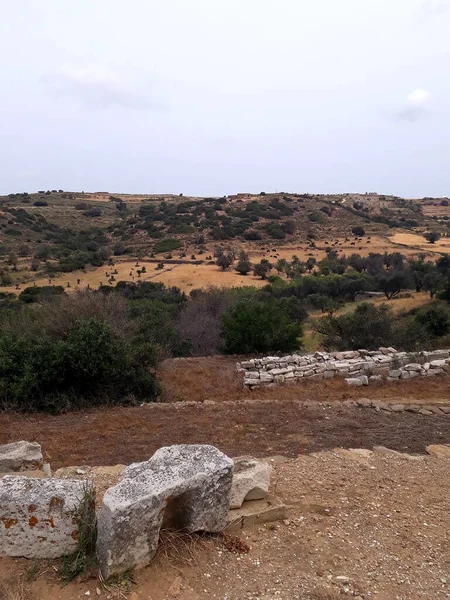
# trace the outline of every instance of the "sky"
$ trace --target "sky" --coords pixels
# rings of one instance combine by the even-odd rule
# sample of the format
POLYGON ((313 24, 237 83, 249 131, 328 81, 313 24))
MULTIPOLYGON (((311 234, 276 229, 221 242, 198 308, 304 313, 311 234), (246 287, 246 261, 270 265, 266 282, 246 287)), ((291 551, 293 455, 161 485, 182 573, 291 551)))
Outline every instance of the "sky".
POLYGON ((0 193, 53 189, 142 193, 179 193, 202 196, 265 191, 336 193, 373 191, 410 197, 450 195, 450 0, 122 0, 0 0, 0 193))

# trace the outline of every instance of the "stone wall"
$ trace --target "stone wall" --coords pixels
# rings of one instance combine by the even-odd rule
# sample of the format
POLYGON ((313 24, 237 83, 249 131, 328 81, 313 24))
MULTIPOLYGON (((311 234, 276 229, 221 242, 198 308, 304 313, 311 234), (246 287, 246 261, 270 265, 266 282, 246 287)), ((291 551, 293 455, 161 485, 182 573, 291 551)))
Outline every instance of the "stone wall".
POLYGON ((450 372, 450 350, 425 351, 413 353, 399 352, 392 347, 384 348, 375 351, 362 350, 341 352, 317 352, 305 355, 295 354, 281 357, 273 356, 248 360, 237 364, 237 368, 244 376, 244 386, 251 388, 258 386, 299 382, 305 378, 312 379, 326 379, 336 377, 344 377, 349 385, 366 385, 370 382, 385 378, 389 380, 404 380, 422 376, 432 376, 450 372))

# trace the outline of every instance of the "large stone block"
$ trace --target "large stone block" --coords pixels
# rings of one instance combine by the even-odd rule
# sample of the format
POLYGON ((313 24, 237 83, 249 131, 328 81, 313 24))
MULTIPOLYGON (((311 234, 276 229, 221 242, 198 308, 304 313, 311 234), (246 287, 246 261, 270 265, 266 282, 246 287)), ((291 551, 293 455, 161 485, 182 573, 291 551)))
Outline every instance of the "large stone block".
POLYGON ((240 508, 245 500, 259 500, 265 498, 268 493, 272 468, 267 462, 256 459, 250 456, 243 456, 234 458, 234 470, 231 494, 230 505, 230 509, 240 508))
POLYGON ((101 571, 104 577, 123 572, 130 568, 146 566, 156 553, 160 530, 162 526, 190 531, 200 531, 219 532, 225 527, 229 505, 233 472, 233 461, 211 445, 176 445, 159 449, 148 461, 132 464, 124 470, 121 481, 105 493, 98 517, 97 555, 101 571))
POLYGON ((10 472, 25 470, 32 470, 41 469, 43 465, 43 458, 40 444, 36 442, 19 441, 3 445, 0 445, 0 472, 10 472))
MULTIPOLYGON (((0 555, 7 556, 33 558, 54 558, 69 554, 76 549, 79 530, 76 514, 83 501, 86 491, 92 491, 90 482, 53 479, 35 479, 19 476, 7 476, 0 480, 0 555)), ((95 513, 92 506, 92 519, 95 513)))

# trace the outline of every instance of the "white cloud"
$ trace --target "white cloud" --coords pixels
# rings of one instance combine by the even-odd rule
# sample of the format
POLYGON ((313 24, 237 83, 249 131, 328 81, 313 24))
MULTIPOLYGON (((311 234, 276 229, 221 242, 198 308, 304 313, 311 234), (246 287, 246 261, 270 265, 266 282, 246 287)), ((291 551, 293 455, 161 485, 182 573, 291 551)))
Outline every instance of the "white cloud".
POLYGON ((402 120, 416 121, 426 113, 428 105, 431 99, 431 95, 427 90, 417 89, 412 92, 407 96, 404 107, 400 111, 398 115, 402 120))
POLYGON ((450 0, 427 0, 418 7, 417 12, 418 15, 423 18, 427 18, 435 16, 443 13, 447 11, 450 7, 450 0))
POLYGON ((107 68, 92 66, 77 68, 69 66, 63 66, 60 70, 46 75, 42 79, 56 95, 61 96, 65 95, 75 97, 89 108, 104 109, 113 106, 117 106, 128 109, 144 109, 160 105, 155 99, 151 99, 144 93, 139 82, 130 78, 127 74, 107 68))

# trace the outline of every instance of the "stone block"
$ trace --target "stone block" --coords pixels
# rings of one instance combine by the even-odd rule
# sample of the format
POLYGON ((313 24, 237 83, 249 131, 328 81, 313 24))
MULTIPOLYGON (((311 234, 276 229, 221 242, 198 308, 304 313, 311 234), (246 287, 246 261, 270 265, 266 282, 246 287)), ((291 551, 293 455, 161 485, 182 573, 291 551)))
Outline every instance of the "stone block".
POLYGON ((430 363, 430 367, 433 368, 437 368, 437 367, 441 368, 445 366, 446 366, 447 362, 445 359, 435 359, 437 360, 432 360, 430 363))
POLYGON ((407 371, 421 371, 422 369, 422 365, 419 363, 409 363, 404 366, 404 369, 407 371))
POLYGON ((358 377, 345 378, 345 383, 350 386, 359 386, 368 385, 369 381, 367 376, 366 375, 362 375, 358 377))
POLYGON ((244 526, 258 525, 276 521, 281 521, 287 518, 287 506, 277 498, 270 496, 262 500, 256 500, 245 502, 241 508, 230 510, 228 516, 227 531, 239 531, 244 526))
POLYGON ((245 500, 260 500, 267 496, 269 487, 272 468, 267 462, 248 456, 243 456, 234 458, 234 465, 230 504, 230 509, 240 508, 245 500))
POLYGON ((383 377, 380 375, 372 375, 370 376, 369 377, 369 382, 378 382, 383 380, 383 377))
POLYGON ((389 377, 393 378, 397 378, 401 377, 402 373, 403 372, 399 369, 397 369, 389 371, 389 377))
POLYGON ((32 470, 41 469, 43 465, 43 459, 41 447, 37 442, 18 441, 18 442, 9 443, 4 445, 0 445, 0 472, 12 472, 24 470, 32 470))
MULTIPOLYGON (((91 482, 53 479, 35 479, 19 476, 7 476, 0 480, 0 555, 16 557, 37 558, 55 558, 69 554, 76 549, 79 529, 75 513, 82 503, 86 491, 93 491, 91 482)), ((94 519, 94 511, 92 506, 92 519, 94 519)))
POLYGON ((345 378, 345 383, 350 386, 362 386, 363 384, 363 383, 360 378, 345 378))
POLYGON ((233 470, 233 461, 211 445, 176 445, 159 449, 148 461, 132 464, 124 470, 121 481, 105 493, 97 519, 98 525, 97 556, 102 575, 106 578, 136 567, 142 567, 150 563, 156 552, 161 526, 192 531, 219 532, 225 527, 229 508, 233 470))

